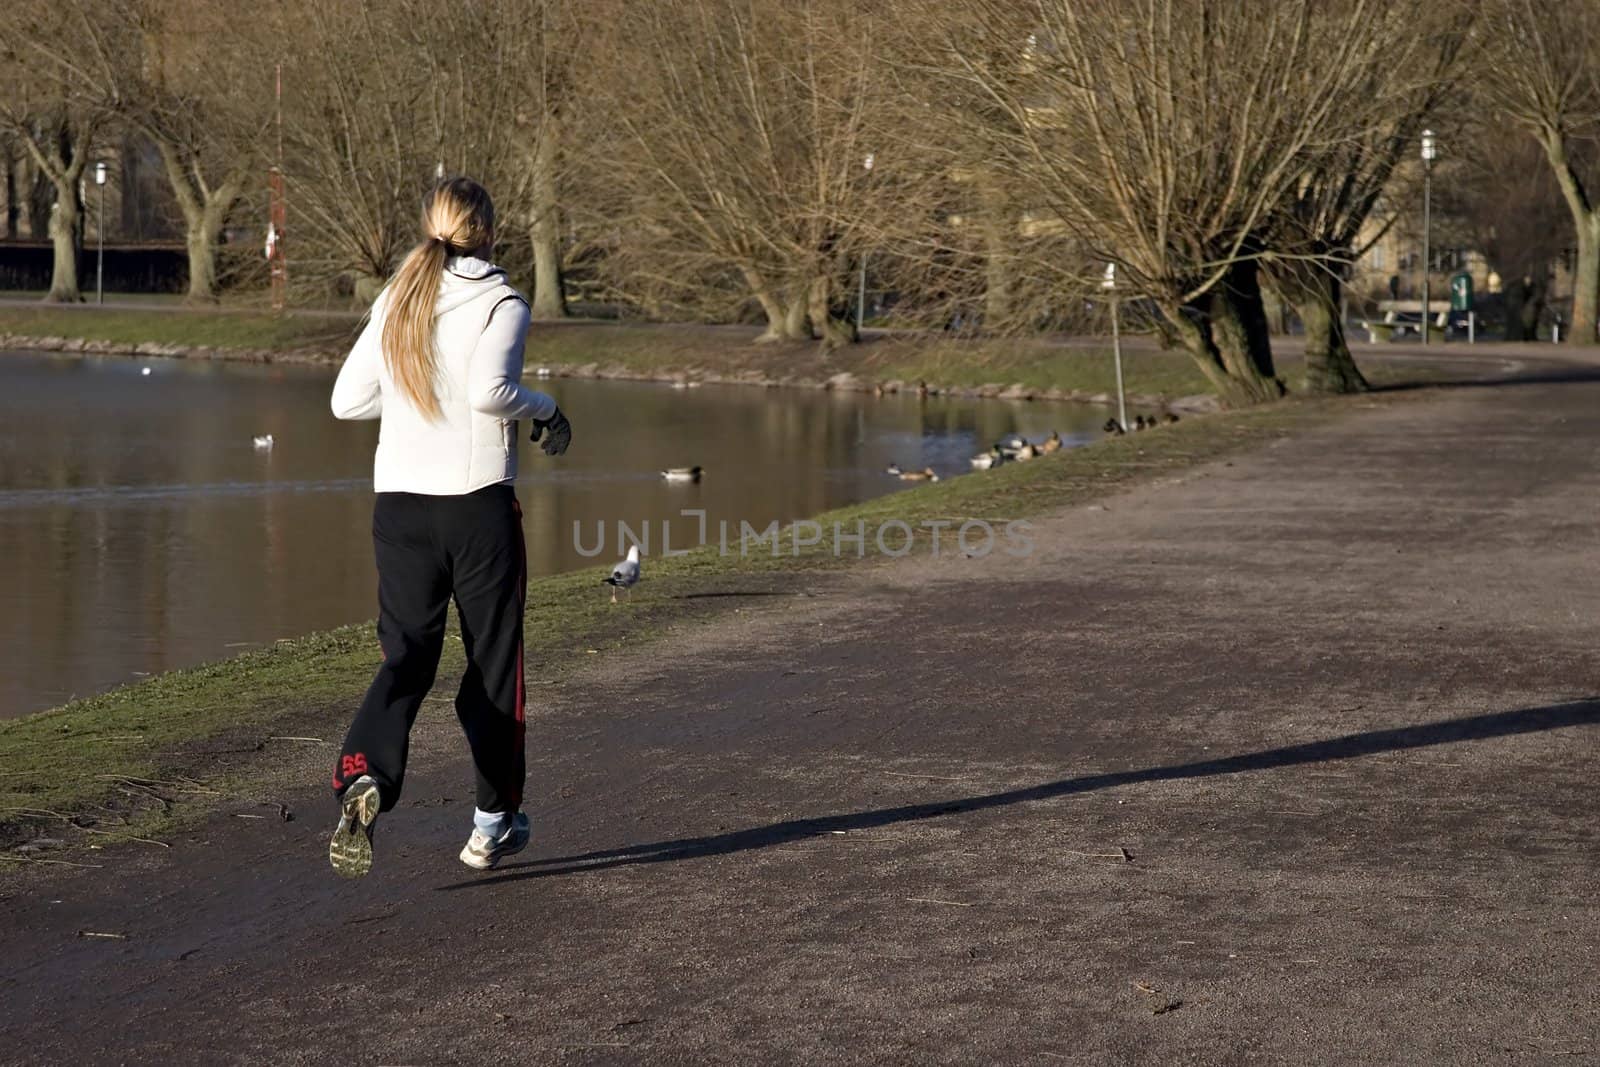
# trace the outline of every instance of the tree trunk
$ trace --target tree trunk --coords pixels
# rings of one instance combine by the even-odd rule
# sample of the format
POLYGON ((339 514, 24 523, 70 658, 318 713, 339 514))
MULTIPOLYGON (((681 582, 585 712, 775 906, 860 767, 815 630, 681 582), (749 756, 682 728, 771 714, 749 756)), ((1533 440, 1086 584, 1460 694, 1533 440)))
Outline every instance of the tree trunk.
POLYGON ((980 224, 985 256, 984 326, 990 330, 1003 328, 1009 321, 1013 312, 1011 264, 1008 258, 1014 245, 1014 231, 1006 200, 987 177, 979 177, 979 194, 982 205, 980 224))
POLYGON ((1600 311, 1600 211, 1590 211, 1578 226, 1577 258, 1574 281, 1573 317, 1568 337, 1569 343, 1591 345, 1600 340, 1597 330, 1597 315, 1600 311))
POLYGON ((831 286, 829 278, 823 276, 813 280, 808 290, 808 313, 812 330, 820 338, 825 349, 831 349, 858 339, 853 325, 832 315, 830 304, 831 286))
POLYGON ((1275 376, 1265 311, 1261 297, 1258 269, 1253 259, 1233 263, 1223 280, 1194 303, 1192 316, 1181 309, 1170 309, 1166 316, 1225 406, 1242 407, 1277 399, 1285 394, 1283 383, 1275 376))
POLYGON ((788 295, 781 331, 782 338, 788 340, 809 340, 814 339, 809 320, 808 289, 807 285, 799 284, 794 287, 788 295))
POLYGON ((4 154, 3 164, 5 172, 4 188, 0 192, 5 201, 5 238, 15 239, 19 236, 18 227, 20 215, 18 171, 17 164, 10 141, 6 141, 1 148, 4 154))
POLYGON ((217 250, 227 209, 217 200, 212 200, 197 216, 186 223, 186 243, 189 271, 189 282, 186 301, 190 303, 214 303, 218 301, 217 250))
POLYGON ((53 257, 51 287, 45 298, 47 302, 77 303, 82 300, 78 277, 79 224, 82 213, 78 198, 77 175, 67 179, 55 181, 56 205, 50 216, 48 229, 53 243, 53 257))
POLYGON ((1270 273, 1275 289, 1283 300, 1294 307, 1303 324, 1305 333, 1305 358, 1304 391, 1316 394, 1343 394, 1361 392, 1369 388, 1349 349, 1341 311, 1341 279, 1325 264, 1303 260, 1275 262, 1270 273))
POLYGON ((529 232, 534 258, 534 289, 531 309, 533 318, 540 320, 561 319, 568 315, 561 269, 559 190, 557 178, 558 127, 555 118, 547 114, 541 126, 531 165, 531 190, 533 214, 529 232))

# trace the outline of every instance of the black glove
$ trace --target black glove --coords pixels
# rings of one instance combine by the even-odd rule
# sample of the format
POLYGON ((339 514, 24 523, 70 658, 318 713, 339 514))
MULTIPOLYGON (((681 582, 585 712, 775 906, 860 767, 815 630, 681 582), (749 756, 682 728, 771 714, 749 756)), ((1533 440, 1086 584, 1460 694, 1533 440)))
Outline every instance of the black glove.
POLYGON ((533 420, 530 440, 535 443, 539 443, 542 435, 545 439, 541 447, 545 455, 556 456, 563 454, 571 443, 571 425, 558 406, 547 420, 533 420))

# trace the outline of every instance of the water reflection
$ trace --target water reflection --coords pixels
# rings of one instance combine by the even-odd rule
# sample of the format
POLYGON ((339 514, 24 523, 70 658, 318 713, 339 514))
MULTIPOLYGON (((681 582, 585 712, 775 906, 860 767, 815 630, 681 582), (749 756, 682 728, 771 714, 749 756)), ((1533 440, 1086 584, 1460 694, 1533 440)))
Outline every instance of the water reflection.
MULTIPOLYGON (((176 361, 8 355, 0 359, 0 718, 27 713, 151 673, 200 662, 273 640, 373 616, 376 594, 370 542, 370 468, 376 425, 339 423, 326 413, 332 370, 176 361), (257 451, 252 436, 271 432, 275 448, 257 451)), ((890 461, 951 475, 966 471, 966 458, 1010 430, 1039 437, 1057 428, 1070 444, 1093 439, 1105 414, 1095 408, 723 387, 677 390, 655 384, 546 381, 575 426, 573 451, 554 461, 524 442, 519 492, 527 519, 530 574, 549 574, 591 564, 574 546, 573 522, 581 522, 592 547, 596 521, 605 523, 610 556, 617 519, 654 530, 685 508, 703 508, 713 532, 719 520, 763 527, 902 488, 882 471, 890 461), (667 484, 657 473, 665 467, 704 466, 701 484, 667 484)), ((674 547, 688 539, 693 523, 673 522, 674 547)))

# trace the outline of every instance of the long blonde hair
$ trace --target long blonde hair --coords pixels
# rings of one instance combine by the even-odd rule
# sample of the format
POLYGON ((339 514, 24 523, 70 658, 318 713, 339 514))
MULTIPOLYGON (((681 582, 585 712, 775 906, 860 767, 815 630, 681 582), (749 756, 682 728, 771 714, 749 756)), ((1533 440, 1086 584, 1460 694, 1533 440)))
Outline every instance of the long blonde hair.
POLYGON ((422 240, 406 257, 390 285, 380 346, 391 378, 414 407, 430 420, 441 415, 436 391, 437 358, 434 343, 434 317, 441 281, 448 257, 477 251, 491 244, 494 226, 494 208, 484 187, 468 178, 456 177, 439 181, 424 198, 422 209, 422 240))

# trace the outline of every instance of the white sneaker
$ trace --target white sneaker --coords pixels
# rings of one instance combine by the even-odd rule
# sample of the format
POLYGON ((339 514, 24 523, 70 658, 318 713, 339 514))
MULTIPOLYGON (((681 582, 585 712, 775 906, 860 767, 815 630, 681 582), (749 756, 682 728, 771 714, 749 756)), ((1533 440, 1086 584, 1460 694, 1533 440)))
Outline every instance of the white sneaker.
POLYGON ((475 827, 466 845, 460 854, 461 861, 468 866, 478 870, 489 870, 496 866, 502 857, 512 855, 521 851, 527 846, 530 838, 530 827, 528 817, 519 811, 513 818, 511 826, 498 837, 494 837, 475 827))

